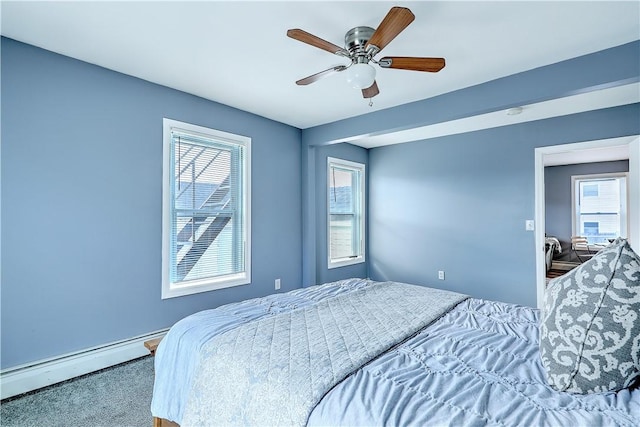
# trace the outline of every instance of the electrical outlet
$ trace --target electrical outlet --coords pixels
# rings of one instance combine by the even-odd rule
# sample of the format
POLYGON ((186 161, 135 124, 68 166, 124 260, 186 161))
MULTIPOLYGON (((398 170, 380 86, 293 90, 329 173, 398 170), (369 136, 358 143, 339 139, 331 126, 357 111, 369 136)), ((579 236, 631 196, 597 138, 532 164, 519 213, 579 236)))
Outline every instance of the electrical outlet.
POLYGON ((441 270, 442 271, 438 271, 438 279, 441 280, 445 280, 445 272, 441 270))
POLYGON ((281 287, 281 279, 279 278, 277 279, 275 279, 275 290, 279 290, 281 287))
POLYGON ((534 220, 526 220, 525 223, 525 227, 526 231, 534 231, 535 227, 534 226, 534 220))

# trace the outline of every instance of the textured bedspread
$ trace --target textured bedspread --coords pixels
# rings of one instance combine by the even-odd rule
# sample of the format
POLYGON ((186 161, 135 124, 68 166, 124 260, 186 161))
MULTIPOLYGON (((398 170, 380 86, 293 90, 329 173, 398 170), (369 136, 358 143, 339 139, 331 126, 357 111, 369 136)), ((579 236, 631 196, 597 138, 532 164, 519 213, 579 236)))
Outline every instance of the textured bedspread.
MULTIPOLYGON (((640 426, 640 389, 588 395, 577 395, 557 392, 547 386, 540 361, 538 343, 538 310, 495 302, 467 299, 402 344, 388 351, 348 376, 321 399, 307 420, 308 425, 411 426, 640 426)), ((208 345, 213 338, 246 322, 256 322, 282 313, 301 309, 328 298, 343 296, 369 286, 371 281, 353 279, 237 303, 193 315, 177 323, 162 342, 156 356, 156 379, 152 409, 153 415, 181 423, 187 398, 200 364, 200 355, 203 351, 212 352, 208 345)), ((272 405, 269 410, 282 408, 282 401, 270 401, 269 390, 260 405, 272 405)), ((274 424, 263 418, 257 425, 274 424)))
POLYGON ((357 371, 327 394, 310 416, 308 426, 342 425, 377 426, 494 426, 640 426, 640 389, 601 394, 579 395, 557 392, 547 386, 539 356, 538 339, 538 311, 508 304, 468 299, 414 337, 357 371))
POLYGON ((349 279, 337 282, 295 290, 282 294, 276 294, 225 305, 215 309, 202 311, 182 319, 173 326, 159 345, 155 358, 155 380, 151 412, 155 416, 181 424, 186 400, 190 391, 194 376, 198 368, 202 349, 211 339, 244 323, 275 315, 279 313, 305 307, 323 299, 348 294, 369 285, 371 281, 359 279, 349 279))
POLYGON ((305 425, 309 414, 320 400, 333 386, 368 362, 393 346, 403 341, 441 316, 467 297, 457 293, 392 282, 374 283, 352 292, 324 299, 317 303, 245 323, 211 339, 204 348, 188 399, 182 422, 182 427, 212 425, 305 425))

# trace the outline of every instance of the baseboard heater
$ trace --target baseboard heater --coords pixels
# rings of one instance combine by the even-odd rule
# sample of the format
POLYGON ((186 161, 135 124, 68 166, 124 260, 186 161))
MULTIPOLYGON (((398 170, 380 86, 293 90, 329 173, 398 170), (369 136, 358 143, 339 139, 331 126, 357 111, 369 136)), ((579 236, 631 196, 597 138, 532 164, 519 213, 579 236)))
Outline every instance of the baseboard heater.
POLYGON ((64 355, 10 368, 0 371, 0 399, 4 399, 44 387, 141 357, 149 354, 143 343, 148 340, 164 336, 168 329, 158 331, 116 342, 95 347, 64 355))

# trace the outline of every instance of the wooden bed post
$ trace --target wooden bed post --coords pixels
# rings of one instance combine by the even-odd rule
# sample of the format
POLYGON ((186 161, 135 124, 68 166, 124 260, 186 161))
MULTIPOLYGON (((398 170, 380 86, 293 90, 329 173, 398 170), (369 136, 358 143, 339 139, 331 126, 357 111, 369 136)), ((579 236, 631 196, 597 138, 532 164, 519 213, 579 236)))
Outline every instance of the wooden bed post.
POLYGON ((155 353, 158 346, 163 337, 159 337, 161 338, 157 338, 147 341, 144 342, 144 346, 148 349, 151 355, 151 356, 155 356, 155 353))
POLYGON ((153 417, 153 427, 180 427, 179 425, 171 421, 161 418, 153 417))
MULTIPOLYGON (((179 427, 179 425, 171 421, 161 418, 153 417, 153 427, 179 427)), ((158 346, 163 337, 158 338, 154 339, 144 342, 144 346, 150 351, 151 356, 155 356, 155 353, 158 346)))

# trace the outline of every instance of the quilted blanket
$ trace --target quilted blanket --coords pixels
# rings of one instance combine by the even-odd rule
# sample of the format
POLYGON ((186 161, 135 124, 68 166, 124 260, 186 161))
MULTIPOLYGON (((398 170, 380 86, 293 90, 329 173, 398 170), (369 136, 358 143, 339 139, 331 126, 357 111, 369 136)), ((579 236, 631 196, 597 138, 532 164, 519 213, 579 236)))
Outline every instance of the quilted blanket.
POLYGON ((314 407, 330 389, 350 374, 385 351, 410 337, 468 297, 457 293, 392 282, 373 283, 354 292, 323 299, 310 305, 245 323, 214 337, 203 347, 181 426, 224 425, 304 425, 314 407))
POLYGON ((640 388, 584 395, 556 391, 547 384, 539 353, 538 336, 539 310, 510 304, 469 298, 417 334, 360 369, 332 389, 315 408, 308 419, 307 427, 339 426, 472 427, 636 427, 640 426, 640 388))
POLYGON ((353 278, 266 296, 224 305, 214 309, 206 310, 187 316, 174 325, 160 343, 155 358, 155 377, 153 397, 151 407, 152 415, 162 418, 181 424, 188 395, 199 365, 201 351, 212 338, 228 331, 242 324, 311 305, 323 299, 346 294, 371 285, 371 280, 353 278))

